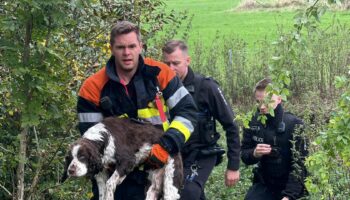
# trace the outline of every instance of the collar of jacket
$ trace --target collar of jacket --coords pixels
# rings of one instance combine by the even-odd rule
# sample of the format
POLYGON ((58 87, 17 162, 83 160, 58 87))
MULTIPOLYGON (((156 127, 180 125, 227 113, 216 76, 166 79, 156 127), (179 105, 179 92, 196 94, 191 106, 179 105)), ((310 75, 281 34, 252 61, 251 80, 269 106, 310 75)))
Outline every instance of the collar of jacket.
MULTIPOLYGON (((284 113, 284 110, 282 104, 280 103, 274 110, 275 115, 273 118, 270 114, 266 114, 267 117, 266 126, 276 128, 279 126, 280 122, 282 122, 284 113)), ((256 118, 254 119, 260 123, 262 123, 261 122, 257 120, 257 119, 260 114, 260 112, 258 108, 257 111, 254 118, 256 118)))
MULTIPOLYGON (((143 56, 139 56, 139 59, 138 68, 133 78, 138 77, 153 78, 157 76, 160 72, 160 68, 156 67, 151 67, 146 64, 145 63, 143 58, 141 57, 143 56)), ((106 68, 106 73, 109 78, 110 79, 116 82, 120 83, 120 80, 117 74, 116 69, 115 62, 115 58, 114 56, 110 56, 112 57, 107 61, 106 68)))
POLYGON ((183 82, 183 85, 186 86, 193 84, 195 83, 193 83, 194 81, 194 74, 193 70, 189 67, 188 66, 188 71, 186 76, 183 82))

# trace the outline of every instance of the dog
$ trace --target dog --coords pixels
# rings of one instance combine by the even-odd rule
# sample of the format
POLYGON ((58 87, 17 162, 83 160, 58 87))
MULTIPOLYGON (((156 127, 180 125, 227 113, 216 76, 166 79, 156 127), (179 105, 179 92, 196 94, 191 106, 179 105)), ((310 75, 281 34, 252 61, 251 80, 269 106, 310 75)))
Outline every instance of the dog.
MULTIPOLYGON (((138 167, 144 163, 149 155, 153 144, 157 143, 164 132, 158 128, 149 123, 145 123, 134 119, 109 117, 88 129, 76 142, 71 145, 65 160, 66 161, 64 173, 61 179, 62 182, 69 177, 84 177, 95 178, 98 186, 99 194, 99 200, 114 200, 114 192, 116 188, 134 168, 138 167)), ((163 167, 159 169, 148 169, 150 183, 147 187, 146 200, 154 200, 162 198, 166 200, 180 199, 179 190, 183 185, 183 169, 181 156, 179 152, 176 156, 169 156, 167 164, 163 167)))

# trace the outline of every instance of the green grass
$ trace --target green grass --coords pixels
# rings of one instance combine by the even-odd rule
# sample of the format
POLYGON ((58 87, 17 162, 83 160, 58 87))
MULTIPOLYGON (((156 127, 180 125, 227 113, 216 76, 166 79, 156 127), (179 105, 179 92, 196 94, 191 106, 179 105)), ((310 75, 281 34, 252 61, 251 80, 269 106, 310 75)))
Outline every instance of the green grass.
MULTIPOLYGON (((173 9, 178 11, 187 10, 191 16, 193 14, 192 28, 190 32, 189 42, 191 43, 199 39, 205 44, 210 44, 217 34, 230 35, 240 38, 247 42, 251 46, 257 41, 267 39, 268 41, 272 41, 276 40, 279 31, 284 30, 291 30, 293 27, 293 18, 297 11, 289 10, 276 10, 264 11, 260 10, 252 11, 238 11, 234 8, 239 4, 239 0, 187 0, 165 0, 166 3, 169 9, 173 9)), ((339 19, 341 23, 345 23, 350 24, 350 11, 345 11, 347 12, 328 13, 321 18, 322 22, 321 26, 325 27, 331 23, 334 15, 339 19)))

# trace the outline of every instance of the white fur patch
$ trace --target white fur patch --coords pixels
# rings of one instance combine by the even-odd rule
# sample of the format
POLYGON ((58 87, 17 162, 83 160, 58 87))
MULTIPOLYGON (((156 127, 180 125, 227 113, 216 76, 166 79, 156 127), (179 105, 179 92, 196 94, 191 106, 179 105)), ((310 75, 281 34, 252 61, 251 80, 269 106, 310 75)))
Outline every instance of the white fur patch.
POLYGON ((89 140, 96 141, 103 141, 104 136, 103 136, 102 132, 108 133, 108 130, 106 129, 104 124, 100 123, 98 123, 90 128, 84 133, 83 138, 85 138, 89 140))
POLYGON ((99 173, 96 175, 95 176, 96 181, 98 186, 99 196, 99 200, 103 200, 106 198, 104 197, 106 190, 106 183, 108 179, 107 173, 104 169, 103 171, 99 173))
POLYGON ((151 185, 148 189, 146 195, 146 200, 157 200, 163 186, 163 180, 164 172, 164 168, 159 168, 161 169, 152 170, 149 172, 149 176, 148 179, 150 180, 151 184, 151 185))
POLYGON ((106 183, 106 188, 105 199, 108 200, 114 200, 114 192, 117 186, 117 185, 121 184, 123 180, 124 180, 126 176, 120 176, 117 170, 115 170, 111 177, 110 177, 106 183))
POLYGON ((115 157, 115 147, 114 138, 110 135, 109 134, 109 139, 108 144, 104 151, 102 159, 102 163, 105 164, 111 163, 115 163, 116 161, 114 157, 115 157))
POLYGON ((164 194, 164 199, 167 200, 176 200, 180 198, 179 192, 177 188, 174 185, 173 181, 175 169, 174 160, 173 158, 169 157, 168 160, 167 164, 165 165, 164 184, 163 190, 164 194))
POLYGON ((73 158, 68 168, 67 172, 69 176, 78 177, 85 176, 88 170, 86 164, 79 161, 78 156, 77 158, 79 149, 82 146, 78 145, 77 145, 73 147, 72 152, 72 156, 73 158), (74 171, 74 173, 72 174, 70 174, 70 171, 74 171))
POLYGON ((152 147, 151 144, 147 143, 145 143, 139 150, 135 155, 135 164, 138 165, 143 162, 145 161, 145 160, 149 155, 152 147))

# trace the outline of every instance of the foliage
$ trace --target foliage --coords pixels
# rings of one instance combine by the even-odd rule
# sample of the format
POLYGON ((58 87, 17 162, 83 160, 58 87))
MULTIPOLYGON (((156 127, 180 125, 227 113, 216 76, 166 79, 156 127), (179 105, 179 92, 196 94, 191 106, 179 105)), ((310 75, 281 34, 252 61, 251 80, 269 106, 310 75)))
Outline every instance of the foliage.
POLYGON ((314 142, 314 146, 317 146, 317 150, 308 158, 307 163, 309 170, 312 175, 307 179, 307 185, 311 193, 318 194, 319 199, 326 199, 330 197, 336 199, 341 199, 350 195, 349 187, 350 185, 350 179, 349 175, 350 169, 350 150, 349 146, 350 138, 348 133, 350 132, 350 89, 350 70, 348 75, 338 76, 336 78, 335 84, 337 88, 342 88, 344 92, 338 101, 336 110, 332 114, 326 131, 321 132, 314 142))
MULTIPOLYGON (((343 199, 349 196, 349 148, 347 148, 349 127, 349 78, 345 66, 350 65, 349 54, 350 30, 348 24, 343 24, 336 20, 325 23, 319 27, 320 16, 325 12, 325 6, 315 6, 295 17, 295 28, 291 33, 271 24, 276 15, 286 20, 294 13, 288 12, 283 15, 265 12, 239 13, 228 12, 227 7, 232 7, 232 1, 209 2, 211 6, 204 6, 207 10, 197 10, 205 1, 192 3, 193 10, 202 15, 192 17, 195 23, 183 23, 188 18, 184 8, 176 1, 172 1, 181 12, 167 9, 162 0, 115 1, 103 0, 82 1, 78 0, 18 0, 0 2, 0 154, 0 199, 15 199, 18 191, 17 182, 19 173, 18 166, 24 164, 24 199, 88 199, 91 195, 88 180, 69 180, 63 184, 59 182, 63 166, 63 158, 68 145, 79 136, 75 128, 76 124, 75 107, 78 88, 86 77, 97 70, 105 63, 108 56, 108 33, 113 22, 123 19, 132 20, 141 26, 144 41, 147 45, 147 55, 158 56, 160 47, 168 38, 179 37, 192 43, 193 37, 199 38, 190 47, 192 51, 193 67, 204 74, 212 76, 220 82, 225 94, 234 104, 239 106, 235 110, 243 113, 251 107, 253 86, 260 78, 270 75, 274 76, 277 88, 272 88, 277 93, 292 96, 286 106, 300 115, 308 124, 306 134, 313 143, 310 149, 311 156, 307 162, 310 173, 307 183, 312 199, 343 199), (281 30, 278 39, 272 46, 269 39, 262 40, 262 35, 268 32, 269 38, 275 37, 274 28, 281 30), (342 94, 337 110, 333 110, 333 104, 338 94, 342 94), (213 21, 212 14, 209 10, 221 15, 221 20, 213 21), (223 35, 223 33, 232 30, 242 31, 234 35, 223 35), (251 22, 258 19, 264 27, 260 29, 251 22), (21 147, 25 146, 22 142, 26 142, 25 154, 19 154, 21 147), (207 26, 198 26, 199 21, 205 21, 207 26), (234 16, 236 23, 228 20, 228 16, 234 16), (237 23, 246 25, 247 30, 237 26, 237 23), (188 31, 192 27, 202 35, 188 31), (178 29, 186 29, 184 34, 178 34, 178 29), (324 126, 326 122, 331 122, 325 131, 324 126), (338 90, 332 83, 337 80, 338 90), (216 34, 212 29, 221 29, 216 34), (257 37, 261 40, 253 44, 257 37), (332 113, 331 121, 328 113, 332 113)), ((210 178, 206 188, 209 199, 219 198, 224 199, 235 198, 242 199, 250 184, 251 168, 242 166, 241 171, 241 183, 232 189, 223 189, 223 175, 225 167, 224 163, 217 167, 210 178)), ((249 121, 249 115, 240 115, 243 122, 249 121)), ((348 19, 345 12, 341 17, 348 19)))
POLYGON ((63 167, 63 158, 69 143, 76 139, 79 135, 75 128, 76 124, 76 115, 75 108, 78 88, 84 79, 105 63, 108 56, 108 36, 111 25, 118 20, 130 20, 140 25, 145 43, 156 34, 174 22, 180 23, 179 18, 183 19, 182 14, 174 11, 164 12, 164 3, 160 0, 121 1, 95 0, 85 1, 71 0, 35 0, 31 1, 21 0, 19 1, 1 1, 0 8, 0 75, 1 84, 0 89, 0 123, 1 127, 0 142, 0 199, 75 199, 88 198, 90 189, 81 181, 69 181, 63 184, 59 182, 63 167))
MULTIPOLYGON (((350 55, 348 44, 350 32, 349 27, 345 24, 341 24, 336 20, 326 29, 319 27, 320 18, 324 14, 326 7, 317 5, 317 0, 305 11, 295 15, 295 31, 281 34, 278 41, 274 42, 272 46, 263 40, 251 55, 248 51, 246 43, 235 36, 227 37, 218 34, 213 44, 205 51, 201 42, 195 42, 192 65, 195 69, 207 75, 211 75, 220 82, 228 98, 234 103, 239 103, 240 109, 247 110, 243 105, 250 105, 252 92, 255 82, 263 77, 270 76, 275 84, 268 91, 281 95, 285 101, 292 93, 291 102, 295 104, 301 103, 298 109, 293 105, 287 102, 287 106, 304 118, 308 125, 304 133, 314 145, 310 147, 310 156, 315 152, 320 152, 313 163, 308 165, 310 171, 315 171, 309 175, 307 187, 310 191, 310 199, 317 199, 324 198, 331 199, 346 199, 349 192, 349 169, 343 159, 339 159, 340 155, 348 155, 349 149, 345 145, 348 141, 347 130, 343 130, 341 136, 330 139, 323 137, 318 138, 318 133, 322 131, 329 118, 328 114, 338 94, 342 94, 343 90, 336 88, 331 84, 337 76, 347 73, 347 69, 343 66, 349 65, 348 55, 350 55), (317 137, 317 141, 332 141, 324 148, 322 143, 313 142, 317 137), (336 151, 332 150, 337 145, 343 147, 336 151), (333 154, 326 153, 322 150, 333 152, 333 154)), ((247 125, 251 115, 253 111, 237 116, 243 125, 247 125)), ((349 116, 345 115, 346 111, 340 114, 344 124, 348 123, 349 116)), ((209 182, 208 188, 217 187, 209 182)), ((349 85, 345 86, 348 91, 349 85)), ((340 77, 335 79, 342 80, 340 77)))

